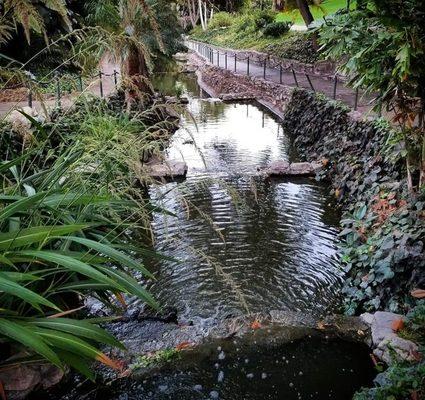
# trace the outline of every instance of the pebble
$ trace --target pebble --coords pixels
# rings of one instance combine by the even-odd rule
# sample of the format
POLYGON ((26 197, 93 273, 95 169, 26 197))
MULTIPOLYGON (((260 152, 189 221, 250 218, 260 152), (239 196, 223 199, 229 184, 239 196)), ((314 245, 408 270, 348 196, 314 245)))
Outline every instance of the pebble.
POLYGON ((267 373, 263 372, 261 375, 262 380, 263 379, 266 379, 267 377, 267 373))
POLYGON ((218 356, 219 361, 220 360, 224 360, 225 358, 225 353, 222 351, 221 351, 218 356))
POLYGON ((165 392, 168 388, 168 386, 166 385, 159 385, 159 387, 158 387, 161 392, 165 392))
POLYGON ((218 399, 219 397, 219 393, 216 391, 211 391, 209 395, 211 399, 218 399))
POLYGON ((224 372, 222 371, 220 371, 218 375, 218 378, 217 379, 219 383, 223 381, 224 379, 224 372))
POLYGON ((255 376, 254 375, 253 373, 249 373, 245 376, 249 379, 251 379, 255 376))
POLYGON ((196 391, 202 391, 203 388, 202 385, 198 384, 196 385, 192 388, 196 391))

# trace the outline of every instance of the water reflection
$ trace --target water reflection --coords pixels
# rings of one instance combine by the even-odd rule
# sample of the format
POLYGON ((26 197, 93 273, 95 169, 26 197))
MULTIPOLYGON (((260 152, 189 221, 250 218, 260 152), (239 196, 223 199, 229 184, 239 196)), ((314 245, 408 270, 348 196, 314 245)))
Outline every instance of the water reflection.
POLYGON ((330 201, 325 188, 311 180, 297 180, 278 182, 264 181, 256 176, 257 169, 277 159, 289 159, 289 142, 279 129, 279 124, 269 115, 251 104, 227 104, 197 97, 197 87, 187 75, 180 81, 188 98, 190 115, 182 115, 182 127, 174 136, 168 152, 169 158, 185 160, 189 166, 187 181, 182 184, 172 184, 151 188, 151 196, 162 199, 165 207, 175 213, 176 217, 155 216, 153 223, 158 250, 179 259, 181 263, 163 262, 149 266, 158 273, 158 279, 150 288, 163 304, 177 306, 182 320, 211 319, 248 312, 278 309, 318 312, 330 311, 337 303, 336 295, 341 284, 341 278, 336 258, 337 217, 328 205, 330 201))

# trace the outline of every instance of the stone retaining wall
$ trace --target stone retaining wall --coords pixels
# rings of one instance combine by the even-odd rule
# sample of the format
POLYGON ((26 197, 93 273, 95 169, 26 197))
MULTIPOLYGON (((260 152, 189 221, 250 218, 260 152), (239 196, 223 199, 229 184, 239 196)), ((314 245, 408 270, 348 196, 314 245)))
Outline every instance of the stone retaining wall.
POLYGON ((291 96, 293 89, 289 87, 265 80, 261 78, 248 76, 234 73, 209 64, 203 59, 195 53, 190 53, 188 60, 188 66, 189 70, 195 69, 201 87, 208 92, 211 96, 220 98, 225 101, 242 100, 256 100, 268 108, 276 114, 281 116, 285 107, 291 96))

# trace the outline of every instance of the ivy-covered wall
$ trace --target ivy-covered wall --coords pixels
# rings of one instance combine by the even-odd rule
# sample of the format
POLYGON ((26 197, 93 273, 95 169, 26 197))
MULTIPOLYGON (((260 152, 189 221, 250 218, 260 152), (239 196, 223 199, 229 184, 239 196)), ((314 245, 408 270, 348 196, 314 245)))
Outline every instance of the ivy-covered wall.
POLYGON ((341 224, 341 260, 347 274, 344 290, 347 312, 352 315, 363 311, 388 310, 403 313, 415 304, 416 300, 409 292, 425 286, 425 259, 424 255, 425 223, 425 198, 419 195, 413 196, 408 193, 405 182, 405 171, 400 145, 394 145, 394 131, 382 120, 360 121, 345 107, 320 95, 303 90, 295 90, 285 112, 283 126, 301 156, 308 161, 322 160, 327 167, 318 178, 330 180, 333 193, 340 203, 343 213, 341 224))

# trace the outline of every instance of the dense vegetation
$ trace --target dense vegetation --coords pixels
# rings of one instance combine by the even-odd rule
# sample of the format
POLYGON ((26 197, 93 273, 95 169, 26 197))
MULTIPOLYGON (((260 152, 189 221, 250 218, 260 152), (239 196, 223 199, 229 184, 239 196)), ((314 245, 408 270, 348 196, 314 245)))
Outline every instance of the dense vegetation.
POLYGON ((71 64, 80 74, 89 73, 106 51, 122 66, 121 89, 113 98, 102 100, 81 95, 72 107, 66 110, 57 109, 45 116, 28 115, 24 112, 2 122, 0 140, 1 155, 0 176, 2 188, 0 199, 0 241, 2 270, 0 274, 0 368, 9 368, 20 363, 41 363, 44 359, 61 368, 69 365, 92 379, 91 362, 97 360, 115 369, 121 368, 120 364, 100 351, 100 343, 122 348, 121 344, 97 325, 100 321, 86 318, 82 307, 85 296, 91 296, 119 314, 126 308, 126 295, 136 296, 153 308, 159 307, 140 282, 153 277, 142 264, 145 257, 161 257, 149 250, 151 212, 161 210, 144 198, 142 187, 147 183, 139 164, 144 155, 157 153, 173 128, 174 121, 168 117, 159 101, 150 96, 149 75, 158 59, 169 57, 179 46, 178 23, 161 30, 159 24, 176 18, 167 2, 132 1, 84 2, 81 6, 82 14, 78 15, 61 0, 37 3, 29 1, 7 2, 0 8, 2 21, 0 39, 5 51, 0 73, 4 85, 20 83, 32 86, 35 93, 42 93, 36 82, 31 81, 30 67, 38 63, 51 75, 51 68, 58 69, 71 64), (40 36, 45 42, 40 54, 61 48, 54 63, 29 51, 19 60, 13 59, 9 44, 23 35, 28 44, 33 40, 40 46, 40 36), (50 15, 59 23, 51 36, 50 15))
POLYGON ((374 96, 375 111, 383 111, 390 121, 350 122, 347 108, 320 95, 295 90, 285 124, 303 126, 301 131, 292 130, 299 154, 324 160, 327 167, 321 176, 333 181, 333 192, 342 207, 341 258, 347 276, 344 287, 345 313, 357 315, 365 311, 388 310, 408 315, 400 335, 419 343, 420 351, 412 362, 395 361, 378 380, 377 387, 358 392, 355 399, 420 399, 425 393, 425 370, 423 355, 425 320, 424 304, 425 264, 424 258, 425 170, 425 2, 418 0, 306 1, 214 0, 105 0, 76 1, 52 0, 4 0, 0 5, 0 83, 4 89, 31 89, 35 97, 43 103, 57 88, 55 75, 59 72, 63 91, 79 94, 71 107, 39 115, 15 111, 13 118, 6 117, 0 124, 0 351, 0 371, 20 365, 48 362, 64 370, 69 365, 93 380, 93 360, 120 371, 122 364, 101 351, 102 346, 124 347, 100 325, 107 320, 88 318, 83 304, 87 297, 95 298, 117 318, 125 311, 129 296, 137 297, 154 309, 159 306, 145 288, 146 281, 154 278, 144 265, 147 257, 164 258, 151 250, 150 220, 153 212, 168 213, 147 199, 146 188, 150 182, 140 165, 147 157, 160 154, 176 124, 154 91, 150 79, 152 72, 166 69, 173 54, 182 49, 181 34, 184 29, 195 39, 220 46, 264 51, 279 57, 313 63, 322 58, 338 62, 350 85, 374 96), (79 93, 79 79, 88 84, 107 55, 121 72, 118 92, 104 100, 79 93), (308 32, 290 31, 292 24, 308 24, 308 32))

